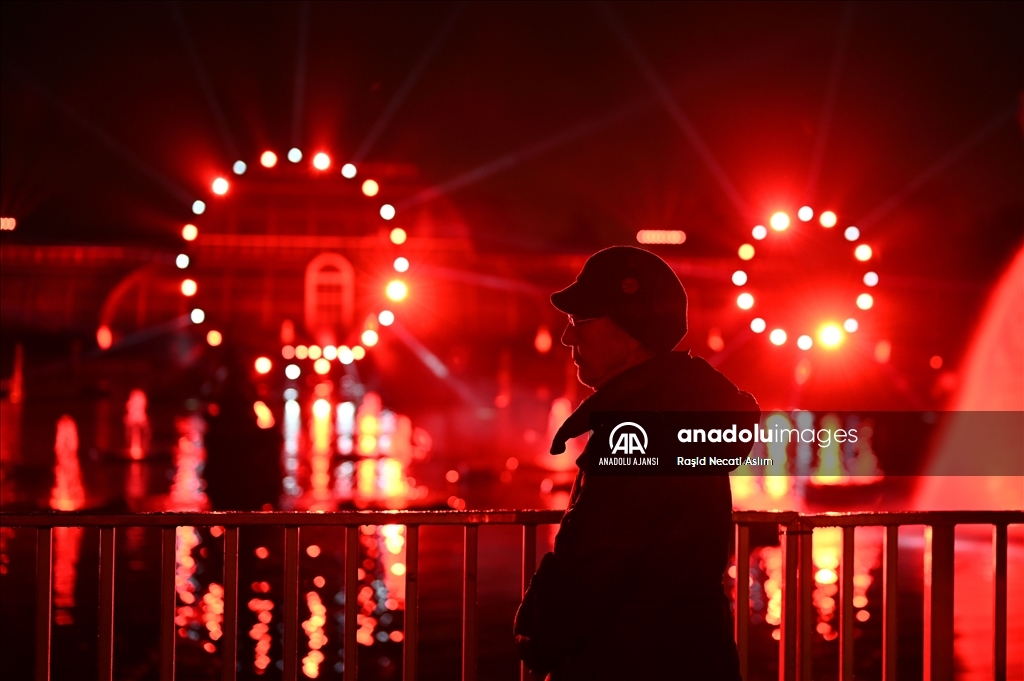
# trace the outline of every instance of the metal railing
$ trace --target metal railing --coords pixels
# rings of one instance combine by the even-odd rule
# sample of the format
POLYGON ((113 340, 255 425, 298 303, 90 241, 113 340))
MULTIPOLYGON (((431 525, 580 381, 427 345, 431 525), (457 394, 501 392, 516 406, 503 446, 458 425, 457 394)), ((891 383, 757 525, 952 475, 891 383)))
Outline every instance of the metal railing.
MULTIPOLYGON (((562 511, 518 510, 513 511, 358 511, 327 513, 262 512, 258 513, 161 513, 130 515, 0 514, 0 526, 37 528, 37 561, 35 680, 49 681, 52 637, 52 543, 53 527, 98 527, 100 548, 99 583, 98 680, 113 680, 115 564, 116 531, 128 527, 161 527, 160 680, 175 679, 176 529, 181 526, 224 528, 224 607, 221 646, 223 681, 235 681, 238 620, 238 538, 242 527, 281 527, 284 533, 283 680, 298 681, 300 531, 308 527, 345 527, 344 680, 357 680, 357 643, 359 530, 364 525, 404 525, 406 529, 406 594, 403 655, 403 679, 418 678, 418 572, 419 527, 427 525, 462 526, 464 533, 462 609, 462 681, 475 681, 477 653, 477 583, 478 533, 480 525, 518 525, 523 528, 522 587, 524 593, 536 566, 537 525, 559 523, 562 511)), ((757 525, 778 526, 783 560, 779 681, 808 681, 811 677, 811 645, 814 634, 814 591, 813 529, 828 527, 842 527, 842 556, 839 567, 839 679, 853 680, 853 571, 854 534, 857 527, 884 526, 883 548, 882 663, 884 681, 897 680, 897 601, 898 529, 904 525, 925 525, 924 681, 953 680, 953 635, 954 531, 955 525, 991 525, 994 529, 994 679, 1005 681, 1007 652, 1007 525, 1024 523, 1024 511, 962 512, 833 513, 806 515, 793 512, 737 512, 732 515, 736 528, 736 603, 735 631, 743 677, 747 679, 748 665, 751 528, 757 525)))

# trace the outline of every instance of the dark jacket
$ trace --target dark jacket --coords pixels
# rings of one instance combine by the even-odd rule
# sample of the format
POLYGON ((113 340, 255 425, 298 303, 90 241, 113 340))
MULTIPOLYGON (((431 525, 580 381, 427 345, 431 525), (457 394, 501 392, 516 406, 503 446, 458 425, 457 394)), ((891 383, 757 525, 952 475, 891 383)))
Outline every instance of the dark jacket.
MULTIPOLYGON (((702 680, 728 681, 740 679, 729 603, 721 583, 729 556, 732 506, 729 479, 726 475, 667 477, 600 476, 586 474, 592 441, 577 460, 579 471, 551 553, 545 555, 517 613, 514 628, 522 659, 534 672, 551 674, 552 681, 613 680, 617 681, 702 680)), ((701 359, 675 352, 661 355, 616 376, 585 400, 560 428, 551 451, 564 450, 565 440, 589 432, 591 412, 614 411, 743 411, 759 418, 757 402, 701 359)), ((733 456, 747 455, 751 444, 737 444, 733 456)))

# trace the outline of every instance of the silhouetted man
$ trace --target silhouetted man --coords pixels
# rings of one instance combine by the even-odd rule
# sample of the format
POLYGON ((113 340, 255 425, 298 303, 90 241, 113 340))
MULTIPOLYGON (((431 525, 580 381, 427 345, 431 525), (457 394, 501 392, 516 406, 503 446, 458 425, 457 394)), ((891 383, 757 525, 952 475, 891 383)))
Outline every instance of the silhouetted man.
MULTIPOLYGON (((551 553, 545 555, 517 613, 514 630, 522 659, 530 669, 555 681, 597 680, 636 681, 707 679, 730 681, 739 679, 737 651, 732 637, 732 618, 721 580, 728 561, 731 527, 731 493, 727 474, 652 477, 594 474, 597 438, 591 438, 577 462, 579 471, 551 553)), ((595 390, 560 427, 551 446, 552 454, 564 453, 566 441, 600 426, 590 421, 609 411, 658 412, 745 412, 753 420, 759 418, 758 404, 702 359, 673 350, 686 333, 686 292, 666 262, 648 251, 630 247, 612 247, 591 256, 573 284, 551 296, 553 305, 570 316, 561 341, 571 348, 580 381, 595 390)), ((730 449, 736 457, 748 453, 751 445, 736 444, 730 449)))

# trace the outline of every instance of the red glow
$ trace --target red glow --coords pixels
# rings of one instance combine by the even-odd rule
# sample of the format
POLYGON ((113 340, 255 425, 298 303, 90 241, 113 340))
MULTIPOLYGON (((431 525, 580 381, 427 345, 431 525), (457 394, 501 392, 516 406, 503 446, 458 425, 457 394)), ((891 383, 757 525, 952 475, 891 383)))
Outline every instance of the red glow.
POLYGON ((260 161, 261 165, 266 168, 270 168, 274 167, 277 163, 277 156, 274 152, 267 150, 269 151, 265 151, 261 154, 260 161))
POLYGON ((929 363, 930 367, 934 369, 940 369, 943 365, 943 359, 940 355, 936 355, 930 358, 929 363))
POLYGON ((319 556, 321 552, 320 546, 314 544, 307 547, 306 551, 309 556, 314 558, 319 556))
POLYGON ((265 559, 269 556, 269 552, 267 548, 260 546, 255 551, 255 555, 261 559, 265 559))
POLYGON ((546 325, 541 325, 538 329, 534 341, 535 348, 540 354, 545 354, 551 350, 553 342, 551 334, 546 325))
POLYGON ((0 220, 0 231, 13 231, 16 227, 16 219, 12 217, 2 217, 0 220))
POLYGON ((637 241, 642 244, 681 244, 685 242, 686 238, 685 232, 678 230, 639 230, 636 236, 637 241))
POLYGON ((101 349, 105 350, 110 348, 112 344, 112 334, 111 330, 108 326, 104 325, 98 328, 96 334, 97 345, 101 349))

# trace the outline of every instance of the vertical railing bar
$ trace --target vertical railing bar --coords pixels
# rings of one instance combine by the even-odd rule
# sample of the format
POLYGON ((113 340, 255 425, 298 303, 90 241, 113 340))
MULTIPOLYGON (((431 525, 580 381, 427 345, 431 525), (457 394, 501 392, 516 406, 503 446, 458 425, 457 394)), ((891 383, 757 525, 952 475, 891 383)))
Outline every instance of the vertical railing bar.
POLYGON ((953 650, 954 643, 953 632, 954 564, 955 530, 954 524, 937 524, 926 528, 924 628, 924 681, 952 681, 954 661, 953 650))
POLYGON ((800 549, 800 561, 798 581, 800 591, 797 618, 799 623, 798 656, 799 669, 798 678, 802 681, 810 681, 812 668, 812 643, 815 630, 816 619, 815 615, 816 611, 813 605, 814 574, 813 557, 813 528, 801 525, 799 537, 800 549))
POLYGON ((358 615, 359 611, 358 600, 359 538, 360 525, 346 527, 345 580, 344 589, 345 593, 343 647, 344 663, 343 681, 357 681, 358 673, 358 652, 357 647, 358 615))
POLYGON ((477 634, 476 630, 477 608, 477 568, 478 546, 478 525, 466 525, 464 529, 464 578, 463 601, 462 662, 462 681, 475 681, 476 677, 477 651, 477 634))
POLYGON ((855 545, 855 526, 842 527, 842 543, 840 587, 839 594, 840 599, 839 652, 840 664, 839 675, 840 681, 854 681, 854 606, 853 602, 854 594, 854 586, 853 582, 855 561, 854 557, 855 545))
POLYGON ((161 565, 160 632, 160 681, 173 681, 175 674, 175 639, 176 635, 175 614, 176 597, 175 582, 176 556, 176 543, 177 527, 168 527, 161 530, 161 544, 162 548, 161 565))
MULTIPOLYGON (((523 557, 521 591, 521 597, 525 597, 525 593, 536 570, 536 554, 537 526, 534 524, 523 524, 523 557)), ((524 662, 520 662, 520 681, 529 681, 530 674, 524 662)))
POLYGON ((1007 620, 1008 608, 1007 601, 1008 595, 1007 562, 1008 540, 1008 526, 1004 524, 996 524, 993 531, 994 578, 994 681, 1007 681, 1007 620))
POLYGON ((406 591, 403 674, 403 681, 415 681, 418 673, 418 526, 406 526, 406 591))
POLYGON ((794 521, 785 526, 781 543, 783 562, 782 600, 779 677, 781 681, 795 681, 797 662, 797 607, 798 599, 797 570, 799 559, 799 521, 794 521))
POLYGON ((283 681, 297 681, 298 663, 299 578, 298 564, 299 560, 299 527, 284 527, 284 561, 285 565, 283 606, 284 612, 283 622, 284 626, 282 652, 283 650, 283 666, 282 677, 283 681))
POLYGON ((222 681, 236 681, 237 675, 237 642, 238 620, 238 560, 240 527, 225 527, 224 532, 224 607, 222 635, 222 681))
POLYGON ((37 531, 36 572, 35 673, 35 681, 50 681, 52 629, 52 545, 53 527, 40 527, 37 531))
POLYGON ((748 679, 749 652, 748 647, 750 611, 749 589, 750 585, 750 526, 737 523, 736 530, 736 591, 735 636, 739 656, 740 672, 741 678, 748 679))
POLYGON ((898 587, 899 525, 885 527, 883 554, 883 620, 882 681, 897 681, 898 641, 898 587))
POLYGON ((113 681, 113 656, 114 640, 113 636, 115 597, 115 557, 116 527, 102 527, 99 531, 99 542, 100 564, 99 568, 98 667, 98 681, 113 681))

